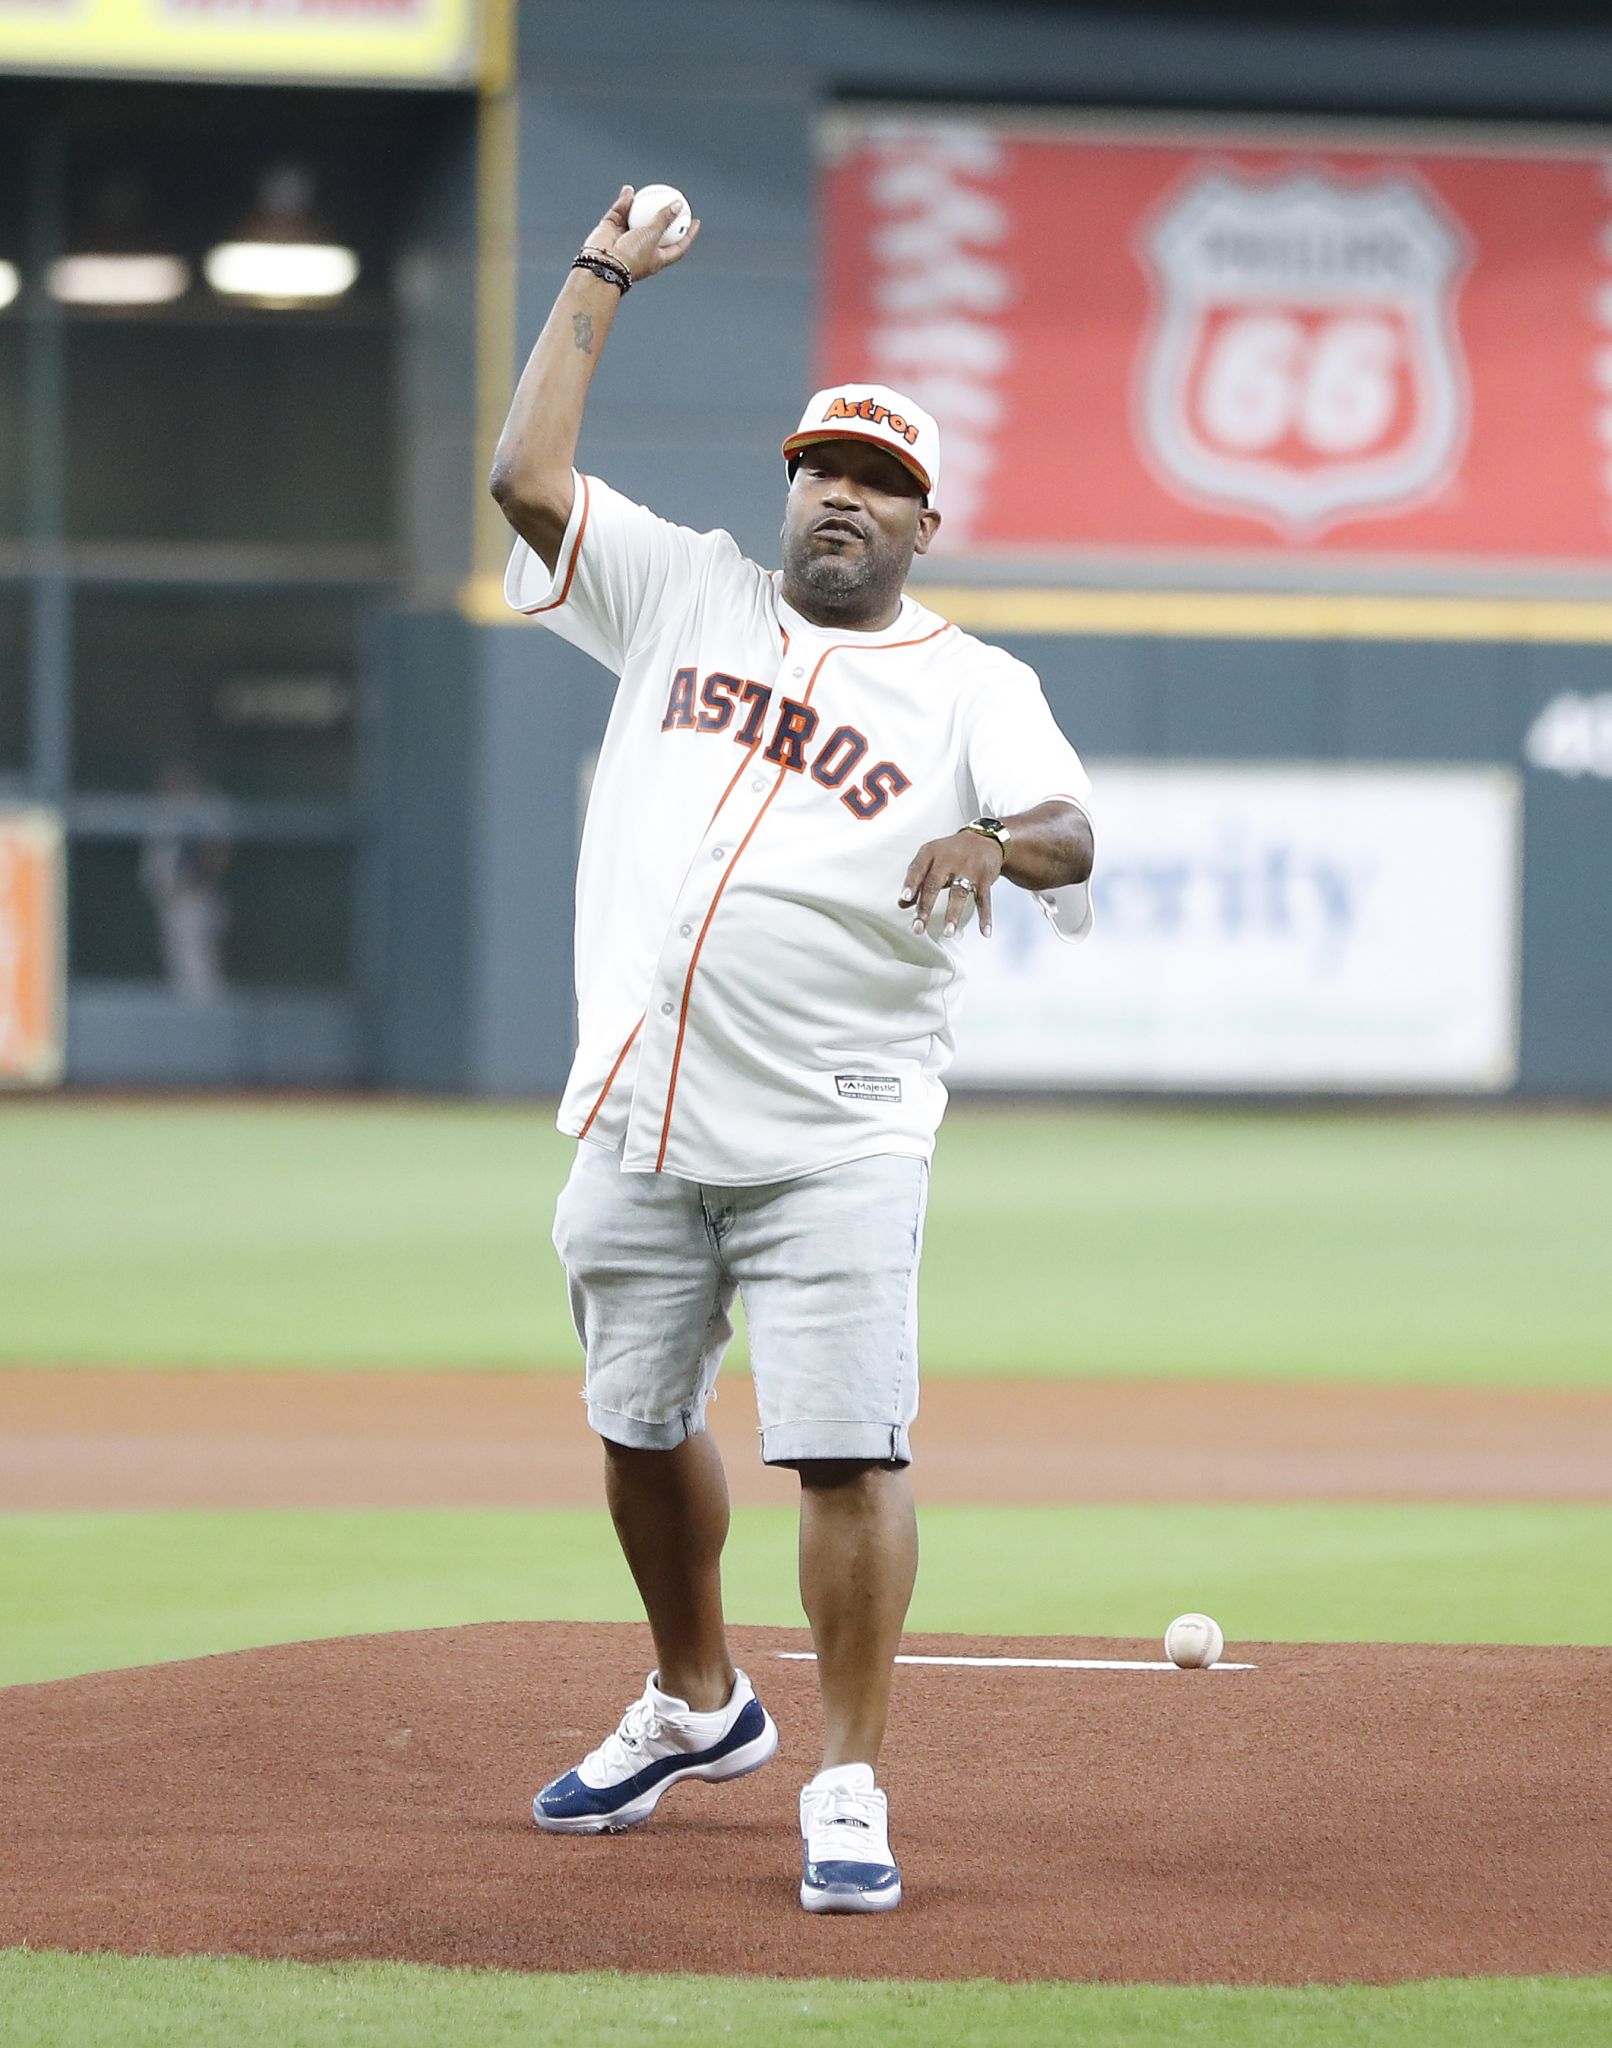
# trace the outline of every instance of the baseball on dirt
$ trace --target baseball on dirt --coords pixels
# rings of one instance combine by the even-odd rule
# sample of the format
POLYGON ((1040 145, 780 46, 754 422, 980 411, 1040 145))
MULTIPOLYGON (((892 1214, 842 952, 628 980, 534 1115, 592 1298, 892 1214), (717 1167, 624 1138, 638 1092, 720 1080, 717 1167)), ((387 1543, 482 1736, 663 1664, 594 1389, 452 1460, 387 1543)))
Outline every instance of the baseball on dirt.
POLYGON ((637 189, 630 205, 628 220, 629 230, 649 225, 656 215, 674 202, 680 210, 661 235, 659 246, 664 249, 681 242, 688 234, 691 223, 691 211, 687 200, 679 190, 667 184, 650 184, 637 189))
POLYGON ((1201 1613, 1186 1613, 1172 1621, 1165 1633, 1164 1648, 1171 1661, 1181 1669, 1207 1668, 1215 1664, 1224 1651, 1224 1634, 1213 1618, 1201 1613))

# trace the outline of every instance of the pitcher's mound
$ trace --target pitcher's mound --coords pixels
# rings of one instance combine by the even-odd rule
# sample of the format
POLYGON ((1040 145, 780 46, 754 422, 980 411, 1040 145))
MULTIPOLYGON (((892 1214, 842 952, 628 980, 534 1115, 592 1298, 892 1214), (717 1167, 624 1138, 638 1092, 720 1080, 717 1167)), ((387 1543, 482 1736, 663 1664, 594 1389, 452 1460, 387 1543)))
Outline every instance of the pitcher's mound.
MULTIPOLYGON (((819 1725, 813 1665, 775 1657, 806 1642, 786 1631, 739 1629, 735 1645, 784 1734, 779 1760, 740 1784, 676 1788, 647 1827, 621 1837, 546 1837, 529 1822, 531 1792, 601 1739, 642 1684, 648 1638, 635 1626, 513 1624, 303 1644, 0 1691, 0 1749, 9 1783, 0 1874, 0 1945, 324 1959, 361 1957, 548 1970, 595 1968, 809 1975, 1273 1982, 1612 1971, 1611 1650, 1235 1645, 1256 1671, 1197 1673, 903 1666, 884 1772, 908 1899, 894 1916, 822 1920, 799 1910, 796 1791, 814 1763, 819 1725)), ((929 1638, 906 1647, 939 1654, 1155 1658, 1155 1644, 929 1638)))

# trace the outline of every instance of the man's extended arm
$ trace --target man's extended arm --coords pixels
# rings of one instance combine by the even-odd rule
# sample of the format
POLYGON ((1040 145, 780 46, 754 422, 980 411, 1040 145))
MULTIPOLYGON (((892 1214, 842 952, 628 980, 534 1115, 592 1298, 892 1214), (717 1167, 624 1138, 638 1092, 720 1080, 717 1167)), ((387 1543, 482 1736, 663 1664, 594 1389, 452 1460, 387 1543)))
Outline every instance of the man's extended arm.
POLYGON ((900 899, 901 906, 914 908, 914 931, 924 931, 941 895, 946 892, 945 936, 966 924, 971 903, 977 905, 982 934, 991 930, 990 887, 1001 877, 1032 891, 1045 892, 1089 879, 1094 857, 1092 829, 1084 811, 1072 802, 1053 798, 1028 811, 1002 820, 1011 841, 1005 864, 999 842, 979 832, 962 831, 921 846, 909 868, 900 899))
MULTIPOLYGON (((510 524, 550 569, 554 569, 572 508, 574 461, 589 384, 622 295, 618 287, 584 269, 571 269, 520 378, 494 457, 488 487, 510 524)), ((630 231, 626 224, 634 188, 624 185, 615 203, 583 245, 623 262, 637 283, 685 256, 700 231, 697 219, 683 241, 661 250, 659 240, 678 208, 670 205, 645 226, 630 231)))

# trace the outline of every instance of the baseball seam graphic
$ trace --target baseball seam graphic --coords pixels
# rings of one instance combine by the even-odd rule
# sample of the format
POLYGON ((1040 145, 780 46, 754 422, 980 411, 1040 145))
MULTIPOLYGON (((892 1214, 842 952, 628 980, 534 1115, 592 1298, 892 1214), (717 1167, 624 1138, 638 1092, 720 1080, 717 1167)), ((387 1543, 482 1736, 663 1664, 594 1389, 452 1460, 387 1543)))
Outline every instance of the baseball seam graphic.
POLYGON ((1017 282, 996 249, 1010 235, 1011 216, 986 185, 1003 161, 1000 143, 984 128, 885 121, 874 131, 875 160, 866 185, 874 223, 868 240, 875 271, 871 292, 873 323, 865 337, 876 375, 895 383, 937 418, 945 443, 944 520, 936 547, 946 549, 966 539, 998 460, 996 437, 1006 410, 999 384, 1014 351, 1003 317, 1018 293, 1017 282))

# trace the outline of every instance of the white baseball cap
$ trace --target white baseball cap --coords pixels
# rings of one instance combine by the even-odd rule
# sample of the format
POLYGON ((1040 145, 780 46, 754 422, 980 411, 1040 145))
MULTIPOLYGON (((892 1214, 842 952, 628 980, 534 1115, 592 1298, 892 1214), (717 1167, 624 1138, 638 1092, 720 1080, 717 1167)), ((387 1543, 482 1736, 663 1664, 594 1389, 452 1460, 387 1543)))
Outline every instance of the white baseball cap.
POLYGON ((932 502, 938 490, 940 461, 939 427, 931 414, 893 389, 876 383, 844 383, 819 390, 807 404, 798 428, 781 445, 787 462, 811 443, 834 440, 858 440, 889 449, 918 479, 932 502))

